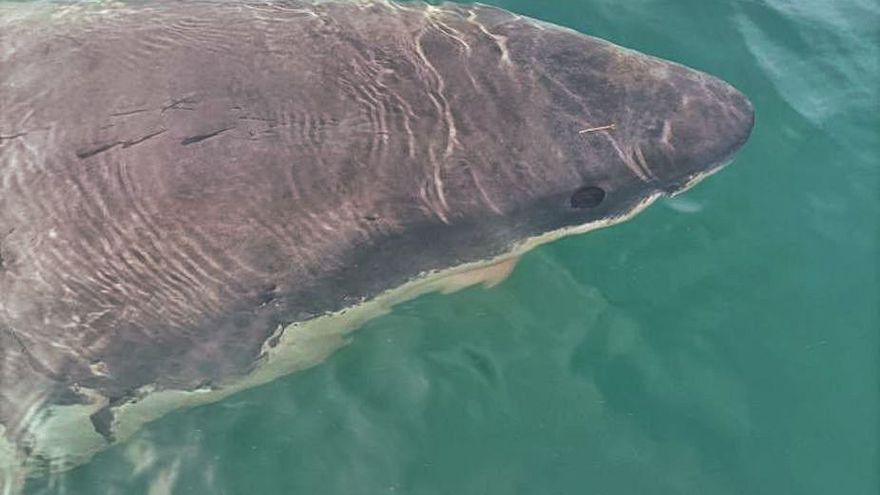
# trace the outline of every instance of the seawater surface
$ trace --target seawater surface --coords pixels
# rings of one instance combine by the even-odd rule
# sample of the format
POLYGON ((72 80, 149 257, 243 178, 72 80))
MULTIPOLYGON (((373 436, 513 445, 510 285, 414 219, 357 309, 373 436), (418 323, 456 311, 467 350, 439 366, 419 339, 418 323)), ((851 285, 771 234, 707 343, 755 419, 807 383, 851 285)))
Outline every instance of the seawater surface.
POLYGON ((880 66, 880 5, 874 0, 495 0, 493 4, 703 70, 731 82, 753 100, 759 120, 752 139, 731 167, 682 196, 661 202, 627 224, 546 245, 525 256, 511 278, 495 288, 423 296, 366 325, 348 346, 319 366, 207 406, 175 412, 144 428, 130 441, 98 455, 91 463, 57 476, 29 481, 27 494, 413 494, 417 495, 598 494, 880 494, 880 286, 880 66))

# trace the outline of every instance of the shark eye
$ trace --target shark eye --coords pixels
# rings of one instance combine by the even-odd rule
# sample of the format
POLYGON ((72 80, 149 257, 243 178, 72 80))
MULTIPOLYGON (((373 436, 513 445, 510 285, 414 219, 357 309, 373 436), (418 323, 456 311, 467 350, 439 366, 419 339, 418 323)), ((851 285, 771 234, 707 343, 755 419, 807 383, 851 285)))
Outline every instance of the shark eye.
POLYGON ((573 209, 582 209, 593 208, 602 203, 606 195, 605 191, 599 187, 591 186, 587 186, 579 189, 573 193, 570 199, 570 204, 573 209))

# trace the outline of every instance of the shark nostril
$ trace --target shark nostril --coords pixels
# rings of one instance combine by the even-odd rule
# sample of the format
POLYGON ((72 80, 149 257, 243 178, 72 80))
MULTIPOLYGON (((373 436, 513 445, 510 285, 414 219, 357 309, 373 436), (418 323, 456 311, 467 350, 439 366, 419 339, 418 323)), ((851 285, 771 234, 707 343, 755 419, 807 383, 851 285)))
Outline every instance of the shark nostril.
POLYGON ((603 189, 595 186, 587 186, 579 189, 573 193, 570 199, 570 204, 572 208, 579 209, 593 208, 601 204, 607 194, 603 189))

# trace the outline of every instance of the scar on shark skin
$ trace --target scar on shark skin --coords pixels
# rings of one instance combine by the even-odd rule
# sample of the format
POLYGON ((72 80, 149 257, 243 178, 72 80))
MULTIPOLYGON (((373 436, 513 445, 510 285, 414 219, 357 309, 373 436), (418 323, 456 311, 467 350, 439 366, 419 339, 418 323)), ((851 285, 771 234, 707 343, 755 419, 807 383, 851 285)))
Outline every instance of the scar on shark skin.
POLYGON ((614 130, 616 129, 616 124, 611 124, 598 127, 589 128, 578 131, 578 134, 585 134, 603 131, 614 130))

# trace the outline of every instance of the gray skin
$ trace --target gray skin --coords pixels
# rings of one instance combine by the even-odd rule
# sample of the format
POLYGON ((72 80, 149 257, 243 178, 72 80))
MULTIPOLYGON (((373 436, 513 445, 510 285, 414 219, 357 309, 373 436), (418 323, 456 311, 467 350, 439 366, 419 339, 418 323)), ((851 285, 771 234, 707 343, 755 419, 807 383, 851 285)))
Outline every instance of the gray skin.
POLYGON ((754 123, 751 105, 739 91, 709 75, 487 6, 329 2, 207 3, 140 3, 114 8, 78 8, 64 16, 17 16, 18 5, 0 8, 0 422, 14 441, 31 406, 84 403, 83 387, 110 398, 110 406, 94 416, 94 428, 111 440, 112 406, 125 403, 141 387, 190 390, 248 373, 277 327, 354 305, 425 273, 498 256, 523 239, 568 227, 624 215, 653 194, 677 192, 694 178, 721 167, 746 140, 754 123))

